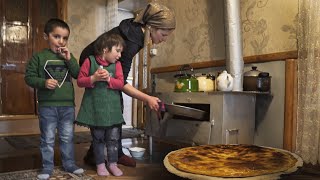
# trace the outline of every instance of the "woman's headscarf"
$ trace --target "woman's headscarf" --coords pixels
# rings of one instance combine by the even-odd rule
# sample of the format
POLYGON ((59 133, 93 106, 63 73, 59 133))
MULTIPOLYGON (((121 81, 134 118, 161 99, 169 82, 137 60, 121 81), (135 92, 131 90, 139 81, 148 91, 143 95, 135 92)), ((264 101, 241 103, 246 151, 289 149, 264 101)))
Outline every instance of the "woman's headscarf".
POLYGON ((155 3, 149 3, 145 9, 140 12, 137 16, 134 21, 140 23, 144 25, 148 25, 156 28, 165 29, 175 29, 176 25, 175 16, 174 12, 168 8, 166 6, 155 3))

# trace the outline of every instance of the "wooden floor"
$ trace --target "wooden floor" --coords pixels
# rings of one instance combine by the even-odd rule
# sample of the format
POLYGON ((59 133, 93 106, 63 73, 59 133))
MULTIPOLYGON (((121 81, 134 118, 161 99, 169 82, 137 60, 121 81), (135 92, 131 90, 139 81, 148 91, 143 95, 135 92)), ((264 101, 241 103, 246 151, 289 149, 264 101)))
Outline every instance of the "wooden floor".
MULTIPOLYGON (((183 179, 176 176, 167 171, 163 165, 162 161, 166 154, 171 151, 182 147, 174 145, 170 145, 163 143, 155 142, 153 148, 154 148, 152 158, 147 151, 142 159, 137 159, 137 167, 133 168, 119 165, 120 169, 124 171, 124 175, 120 177, 116 177, 110 176, 106 178, 97 176, 96 173, 95 168, 87 165, 84 163, 83 158, 87 151, 90 145, 89 143, 75 144, 75 148, 76 160, 77 165, 85 169, 87 175, 93 176, 97 180, 107 179, 110 180, 114 179, 137 180, 155 180, 159 179, 164 180, 176 180, 183 179)), ((0 173, 33 169, 40 169, 41 165, 41 159, 40 152, 38 148, 26 149, 16 149, 6 142, 5 138, 0 138, 0 173)), ((123 147, 132 147, 136 146, 148 148, 149 146, 148 139, 144 138, 134 138, 130 139, 123 139, 123 147)), ((61 165, 60 156, 58 148, 55 148, 55 165, 61 165)), ((123 149, 125 154, 129 154, 128 149, 123 149)))
MULTIPOLYGON (((106 179, 110 180, 114 179, 131 180, 183 180, 183 179, 167 171, 162 162, 163 158, 169 152, 180 148, 184 146, 161 141, 154 141, 153 148, 153 155, 150 157, 148 150, 142 159, 137 160, 137 167, 135 168, 119 165, 120 169, 123 169, 124 175, 120 177, 116 177, 110 176, 106 178, 104 177, 98 177, 96 174, 95 168, 84 164, 83 158, 90 145, 89 143, 75 144, 76 161, 78 165, 85 169, 86 173, 97 180, 101 180, 106 179)), ((6 142, 5 139, 0 137, 0 173, 32 169, 38 169, 41 167, 40 160, 40 153, 38 148, 26 149, 16 149, 6 142)), ((295 173, 281 177, 281 179, 290 180, 313 180, 320 179, 320 166, 315 166, 305 165, 295 173)), ((130 139, 123 139, 123 147, 131 147, 136 146, 149 148, 149 141, 145 138, 134 138, 130 139)), ((55 164, 60 165, 59 151, 56 148, 55 164)), ((124 153, 129 154, 129 152, 124 148, 124 153)))

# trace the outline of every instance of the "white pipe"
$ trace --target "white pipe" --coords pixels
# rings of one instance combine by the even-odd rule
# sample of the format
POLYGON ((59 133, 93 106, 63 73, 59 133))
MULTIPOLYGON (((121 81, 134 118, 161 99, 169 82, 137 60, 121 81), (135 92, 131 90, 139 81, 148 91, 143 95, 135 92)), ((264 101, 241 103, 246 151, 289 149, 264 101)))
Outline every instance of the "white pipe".
POLYGON ((244 66, 242 50, 241 24, 240 5, 240 0, 225 0, 225 21, 226 43, 226 67, 228 72, 234 77, 233 90, 234 91, 242 91, 243 89, 243 68, 244 66))

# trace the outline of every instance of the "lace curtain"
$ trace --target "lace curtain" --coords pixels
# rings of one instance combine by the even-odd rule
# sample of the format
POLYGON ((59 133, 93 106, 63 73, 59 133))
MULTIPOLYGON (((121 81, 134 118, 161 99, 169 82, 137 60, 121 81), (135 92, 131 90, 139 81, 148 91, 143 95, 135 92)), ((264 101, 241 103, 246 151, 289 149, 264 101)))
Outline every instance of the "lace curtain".
POLYGON ((108 31, 114 27, 118 26, 118 0, 106 0, 106 8, 105 25, 105 29, 104 27, 105 32, 108 31))
POLYGON ((320 0, 299 0, 299 13, 298 11, 299 21, 297 34, 298 42, 298 96, 297 119, 297 132, 296 153, 299 154, 306 163, 310 163, 314 165, 320 162, 320 0))

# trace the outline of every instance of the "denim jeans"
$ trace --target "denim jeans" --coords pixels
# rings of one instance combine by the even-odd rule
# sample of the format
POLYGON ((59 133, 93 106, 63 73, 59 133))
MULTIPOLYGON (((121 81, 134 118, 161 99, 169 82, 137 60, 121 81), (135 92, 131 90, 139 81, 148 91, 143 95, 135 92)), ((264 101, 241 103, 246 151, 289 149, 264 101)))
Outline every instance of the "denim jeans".
POLYGON ((74 147, 73 142, 74 126, 75 112, 75 108, 71 106, 62 106, 60 107, 49 106, 45 107, 39 107, 39 123, 41 135, 40 144, 40 149, 42 157, 42 161, 43 171, 52 173, 54 166, 54 148, 56 128, 58 135, 59 139, 59 143, 61 154, 62 164, 63 168, 67 169, 75 164, 74 157, 74 147))
POLYGON ((92 142, 95 161, 97 165, 105 162, 104 156, 105 158, 104 150, 106 146, 107 148, 107 153, 108 163, 113 163, 118 161, 118 145, 119 147, 118 141, 120 137, 120 130, 119 126, 112 126, 112 127, 104 129, 94 128, 90 128, 90 130, 92 137, 93 141, 92 142))

